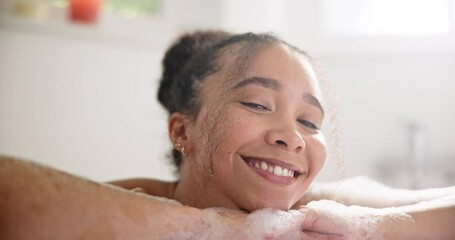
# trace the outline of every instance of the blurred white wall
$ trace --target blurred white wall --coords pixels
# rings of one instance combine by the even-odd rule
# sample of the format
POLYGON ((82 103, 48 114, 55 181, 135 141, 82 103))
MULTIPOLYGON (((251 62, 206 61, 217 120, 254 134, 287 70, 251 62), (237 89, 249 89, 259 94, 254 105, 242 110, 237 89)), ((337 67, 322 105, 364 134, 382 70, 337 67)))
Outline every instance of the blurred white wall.
POLYGON ((166 178, 171 176, 164 163, 164 150, 168 148, 166 140, 166 115, 155 99, 161 53, 142 51, 104 42, 95 42, 29 33, 9 31, 0 31, 0 118, 0 152, 37 160, 74 173, 97 179, 107 179, 131 176, 144 176, 155 175, 166 178))
MULTIPOLYGON (((426 180, 422 185, 454 184, 455 174, 451 163, 455 157, 455 129, 451 124, 455 119, 455 94, 455 47, 447 39, 421 38, 341 37, 328 34, 322 30, 322 14, 320 1, 232 0, 217 1, 203 0, 187 1, 167 0, 164 5, 163 14, 150 29, 142 22, 135 36, 118 37, 98 30, 75 27, 45 27, 40 30, 38 25, 29 28, 21 22, 1 20, 0 29, 0 153, 24 157, 45 163, 67 171, 99 180, 144 176, 172 179, 171 169, 165 163, 165 154, 169 148, 166 131, 166 115, 154 98, 160 73, 160 61, 166 45, 182 31, 200 28, 222 28, 234 31, 274 31, 288 41, 308 51, 318 58, 335 86, 340 100, 342 125, 340 125, 347 175, 367 175, 381 179, 392 185, 407 186, 409 181, 406 177, 410 166, 410 142, 406 123, 410 121, 421 125, 425 132, 428 161, 425 165, 426 180)), ((322 179, 336 179, 334 171, 326 170, 322 179)), ((111 25, 108 29, 128 28, 129 22, 118 25, 111 25)))

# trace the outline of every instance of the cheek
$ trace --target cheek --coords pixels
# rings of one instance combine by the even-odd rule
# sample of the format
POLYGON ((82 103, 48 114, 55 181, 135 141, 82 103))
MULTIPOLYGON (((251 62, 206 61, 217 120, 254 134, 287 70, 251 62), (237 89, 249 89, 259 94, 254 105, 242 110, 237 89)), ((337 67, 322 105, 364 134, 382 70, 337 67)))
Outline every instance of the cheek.
POLYGON ((257 144, 262 135, 264 127, 263 124, 250 114, 246 113, 242 113, 231 111, 229 114, 219 126, 217 129, 216 146, 216 150, 213 156, 214 165, 221 167, 225 170, 235 168, 234 164, 235 154, 240 152, 243 147, 257 144))
POLYGON ((237 109, 230 109, 230 111, 227 111, 226 117, 221 120, 223 120, 221 125, 225 127, 219 131, 222 132, 221 137, 223 142, 227 141, 233 144, 234 144, 237 148, 239 144, 245 144, 249 141, 257 140, 257 138, 265 128, 264 124, 254 113, 250 113, 245 111, 240 111, 237 109))
POLYGON ((310 145, 308 151, 311 167, 312 174, 317 174, 322 168, 326 160, 327 154, 327 152, 325 140, 322 134, 320 134, 313 136, 308 142, 310 145))

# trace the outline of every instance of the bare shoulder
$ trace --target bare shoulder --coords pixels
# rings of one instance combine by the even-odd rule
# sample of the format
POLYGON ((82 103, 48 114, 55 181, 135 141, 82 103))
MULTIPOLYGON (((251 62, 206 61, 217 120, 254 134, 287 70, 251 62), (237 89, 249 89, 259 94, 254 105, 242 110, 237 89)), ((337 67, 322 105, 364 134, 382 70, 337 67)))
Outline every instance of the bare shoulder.
POLYGON ((108 184, 118 186, 124 188, 128 190, 133 190, 143 192, 150 195, 169 198, 169 199, 173 199, 174 191, 177 182, 172 182, 153 179, 145 178, 134 178, 130 179, 125 179, 108 182, 108 184))

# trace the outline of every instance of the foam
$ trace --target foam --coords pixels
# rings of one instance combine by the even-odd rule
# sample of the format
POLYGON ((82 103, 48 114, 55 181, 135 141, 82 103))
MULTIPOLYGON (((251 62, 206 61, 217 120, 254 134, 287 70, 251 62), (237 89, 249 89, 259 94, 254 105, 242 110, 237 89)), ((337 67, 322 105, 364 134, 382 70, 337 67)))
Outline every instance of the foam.
POLYGON ((263 210, 258 210, 248 215, 246 220, 246 224, 249 229, 252 238, 259 239, 300 239, 302 232, 302 224, 305 218, 305 214, 300 211, 296 210, 283 211, 274 209, 261 209, 263 210))
POLYGON ((190 229, 183 229, 170 235, 168 239, 301 239, 302 232, 301 227, 304 220, 305 216, 301 211, 296 210, 284 211, 272 209, 266 209, 258 210, 252 213, 248 214, 241 211, 219 208, 211 208, 202 210, 203 214, 203 220, 197 226, 195 225, 190 229), (243 221, 238 220, 243 219, 243 221))
MULTIPOLYGON (((249 214, 241 211, 221 208, 210 208, 202 210, 202 219, 198 219, 191 224, 183 223, 181 229, 173 233, 169 234, 168 239, 301 239, 305 234, 302 230, 310 230, 314 232, 324 232, 329 231, 336 236, 332 239, 373 240, 377 240, 384 239, 387 234, 387 229, 382 228, 382 223, 389 219, 406 219, 411 217, 392 208, 384 209, 376 209, 357 206, 346 206, 330 200, 312 201, 305 206, 298 210, 293 210, 285 211, 274 209, 263 209, 255 211, 249 214)), ((177 201, 165 198, 157 197, 152 197, 155 201, 159 201, 171 205, 183 205, 177 201)), ((173 219, 178 219, 180 216, 169 216, 173 219)))
POLYGON ((310 211, 314 211, 324 219, 328 220, 334 228, 339 228, 343 234, 347 239, 360 240, 380 240, 385 238, 388 230, 383 228, 383 223, 391 219, 400 219, 407 220, 412 219, 409 215, 397 211, 393 208, 385 209, 379 209, 367 208, 353 205, 351 206, 345 206, 333 201, 325 200, 311 202, 304 208, 310 211))

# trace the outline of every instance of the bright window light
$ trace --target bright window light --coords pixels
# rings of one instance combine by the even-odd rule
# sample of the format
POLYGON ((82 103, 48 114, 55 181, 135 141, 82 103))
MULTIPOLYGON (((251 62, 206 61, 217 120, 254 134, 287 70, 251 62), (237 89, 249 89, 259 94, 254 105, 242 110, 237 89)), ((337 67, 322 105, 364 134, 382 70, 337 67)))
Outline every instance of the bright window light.
POLYGON ((323 28, 327 34, 342 35, 436 35, 449 34, 451 26, 451 0, 342 0, 323 0, 322 8, 323 28))

